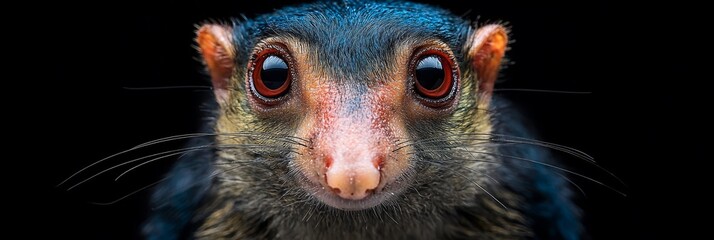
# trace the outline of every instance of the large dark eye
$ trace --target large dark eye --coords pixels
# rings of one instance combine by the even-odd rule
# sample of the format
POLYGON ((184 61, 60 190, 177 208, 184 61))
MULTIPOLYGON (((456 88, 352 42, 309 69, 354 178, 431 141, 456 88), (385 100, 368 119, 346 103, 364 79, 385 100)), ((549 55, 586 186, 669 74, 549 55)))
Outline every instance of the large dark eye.
POLYGON ((453 79, 452 75, 451 66, 449 62, 441 52, 436 50, 432 50, 422 53, 415 63, 413 76, 415 80, 416 90, 421 96, 431 99, 440 99, 448 96, 452 88, 453 79))
POLYGON ((260 95, 267 98, 276 98, 281 96, 288 92, 290 84, 290 71, 288 63, 280 56, 280 52, 275 49, 268 49, 259 53, 253 69, 252 78, 254 89, 260 95))

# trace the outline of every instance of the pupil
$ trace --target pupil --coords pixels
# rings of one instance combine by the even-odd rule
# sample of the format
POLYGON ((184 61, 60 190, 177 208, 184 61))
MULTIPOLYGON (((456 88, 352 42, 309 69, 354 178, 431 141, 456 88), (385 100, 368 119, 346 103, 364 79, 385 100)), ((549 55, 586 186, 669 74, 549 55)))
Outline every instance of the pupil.
POLYGON ((264 85, 269 89, 274 90, 279 88, 286 82, 288 75, 288 67, 284 60, 279 57, 275 56, 269 56, 263 61, 262 68, 260 74, 264 85))
POLYGON ((418 62, 415 72, 416 79, 420 85, 424 88, 428 90, 434 90, 440 87, 444 80, 444 71, 441 62, 437 56, 432 55, 424 58, 418 62))

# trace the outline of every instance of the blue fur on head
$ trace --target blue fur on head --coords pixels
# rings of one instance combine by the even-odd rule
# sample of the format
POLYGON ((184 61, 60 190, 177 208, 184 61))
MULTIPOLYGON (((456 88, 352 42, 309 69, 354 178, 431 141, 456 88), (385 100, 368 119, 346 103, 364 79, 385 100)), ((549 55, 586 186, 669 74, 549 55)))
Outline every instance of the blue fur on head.
MULTIPOLYGON (((323 66, 328 67, 328 71, 339 80, 348 79, 360 81, 370 79, 367 74, 377 71, 393 64, 390 60, 395 52, 395 47, 406 41, 418 41, 430 39, 438 39, 446 43, 460 56, 461 47, 467 36, 470 26, 469 22, 456 17, 447 11, 425 5, 405 2, 339 1, 341 2, 324 2, 285 8, 251 21, 239 23, 235 31, 237 49, 242 54, 250 54, 257 40, 272 36, 289 36, 319 47, 316 58, 323 66)), ((244 60, 249 56, 244 55, 244 60)))

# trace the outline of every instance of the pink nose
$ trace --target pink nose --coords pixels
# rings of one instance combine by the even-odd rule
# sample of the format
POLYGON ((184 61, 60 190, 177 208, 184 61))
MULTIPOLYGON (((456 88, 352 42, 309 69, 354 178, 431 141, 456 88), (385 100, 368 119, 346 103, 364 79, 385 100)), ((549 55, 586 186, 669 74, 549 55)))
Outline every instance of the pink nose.
POLYGON ((379 186, 381 179, 381 174, 378 168, 378 161, 365 159, 354 161, 347 161, 336 159, 333 161, 326 161, 327 170, 325 176, 327 185, 339 196, 344 199, 353 200, 359 200, 368 196, 379 186))

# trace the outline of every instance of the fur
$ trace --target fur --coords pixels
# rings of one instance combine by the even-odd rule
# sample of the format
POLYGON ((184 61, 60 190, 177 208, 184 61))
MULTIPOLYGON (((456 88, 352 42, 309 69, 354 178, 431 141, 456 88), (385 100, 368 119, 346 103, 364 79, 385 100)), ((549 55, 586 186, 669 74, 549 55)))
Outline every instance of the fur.
POLYGON ((308 4, 287 8, 253 19, 234 23, 234 42, 236 50, 236 66, 246 66, 255 44, 266 37, 287 36, 300 39, 320 50, 315 52, 320 65, 326 67, 329 75, 350 86, 368 86, 382 66, 389 66, 394 49, 404 42, 439 39, 452 49, 462 71, 461 92, 457 109, 447 118, 438 121, 410 122, 406 127, 415 151, 412 155, 414 167, 409 176, 414 179, 410 186, 396 197, 375 208, 357 211, 341 211, 322 204, 297 184, 300 179, 291 166, 292 149, 301 147, 283 136, 293 135, 292 128, 276 120, 268 122, 254 115, 245 101, 246 91, 242 83, 245 70, 238 67, 232 85, 232 102, 226 108, 211 104, 216 120, 207 121, 207 132, 215 132, 219 135, 194 140, 193 146, 216 144, 210 148, 183 157, 169 173, 168 180, 156 188, 152 202, 156 209, 144 227, 144 232, 149 239, 468 239, 578 239, 581 233, 577 210, 569 198, 570 192, 557 170, 540 165, 514 159, 521 158, 543 163, 554 162, 545 148, 526 144, 503 144, 487 136, 505 135, 533 139, 522 116, 505 102, 495 98, 487 110, 477 103, 476 76, 468 68, 463 46, 473 25, 441 9, 425 5, 405 2, 338 1, 308 4), (265 145, 259 149, 225 147, 228 143, 265 145), (222 134, 241 133, 255 133, 227 139, 222 134))

